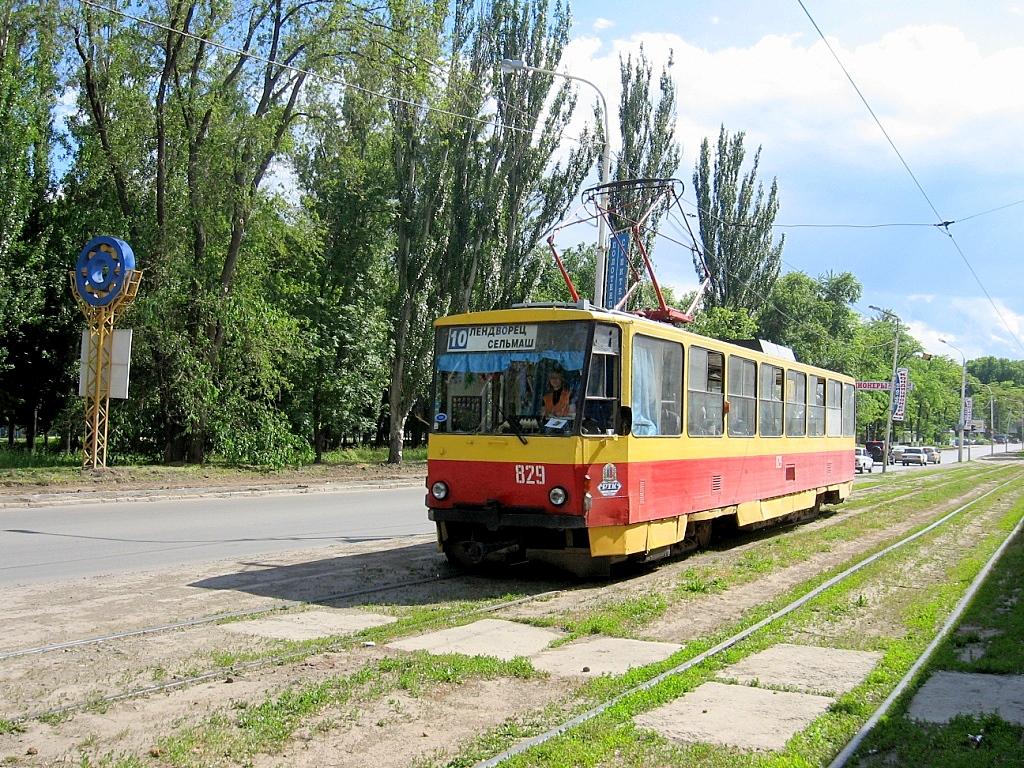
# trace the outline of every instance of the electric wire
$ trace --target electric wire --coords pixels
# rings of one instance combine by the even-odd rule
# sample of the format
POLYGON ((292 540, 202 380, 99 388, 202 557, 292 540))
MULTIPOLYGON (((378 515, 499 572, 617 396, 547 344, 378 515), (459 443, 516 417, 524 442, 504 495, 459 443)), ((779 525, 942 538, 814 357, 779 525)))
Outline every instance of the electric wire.
POLYGON ((796 0, 864 105, 930 208, 938 220, 937 225, 950 239, 961 258, 1007 331, 1024 352, 1024 344, 1009 324, 973 266, 949 228, 953 221, 946 219, 940 214, 925 190, 862 92, 812 16, 802 0, 796 0))

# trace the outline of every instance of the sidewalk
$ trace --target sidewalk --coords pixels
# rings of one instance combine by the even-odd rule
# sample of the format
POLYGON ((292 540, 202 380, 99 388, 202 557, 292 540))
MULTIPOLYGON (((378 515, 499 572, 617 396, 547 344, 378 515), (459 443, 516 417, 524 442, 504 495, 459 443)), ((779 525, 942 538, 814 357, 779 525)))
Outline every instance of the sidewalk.
POLYGON ((349 465, 311 469, 289 470, 263 475, 240 472, 235 476, 227 472, 214 477, 196 475, 192 477, 167 475, 148 478, 133 475, 132 468, 116 468, 107 475, 103 472, 82 472, 79 478, 70 477, 67 483, 35 483, 10 477, 0 479, 0 509, 146 501, 160 501, 191 498, 226 498, 240 496, 303 494, 421 486, 425 483, 426 465, 423 461, 397 465, 349 465))

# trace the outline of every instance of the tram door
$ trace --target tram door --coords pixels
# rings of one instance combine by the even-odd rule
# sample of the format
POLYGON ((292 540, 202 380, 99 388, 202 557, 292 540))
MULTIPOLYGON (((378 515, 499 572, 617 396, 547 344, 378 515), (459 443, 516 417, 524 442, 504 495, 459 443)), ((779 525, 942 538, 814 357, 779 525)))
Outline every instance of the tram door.
POLYGON ((582 431, 584 435, 615 435, 619 425, 619 408, 621 333, 620 328, 614 325, 598 324, 595 329, 590 361, 583 412, 582 431))

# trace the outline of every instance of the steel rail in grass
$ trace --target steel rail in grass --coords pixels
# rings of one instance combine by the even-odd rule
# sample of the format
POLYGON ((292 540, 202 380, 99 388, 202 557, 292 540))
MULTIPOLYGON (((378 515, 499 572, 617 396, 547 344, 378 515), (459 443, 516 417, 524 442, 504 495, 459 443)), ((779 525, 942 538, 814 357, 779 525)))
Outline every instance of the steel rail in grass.
POLYGON ((910 684, 924 665, 932 656, 940 643, 948 636, 954 625, 962 615, 980 587, 998 562, 1008 546, 1024 527, 1024 516, 1010 533, 985 564, 938 633, 890 694, 830 764, 828 768, 843 768, 867 736, 910 684))
POLYGON ((881 550, 829 579, 803 596, 754 624, 695 657, 627 690, 557 726, 529 739, 524 740, 492 758, 476 763, 472 768, 492 768, 536 746, 543 744, 596 717, 634 694, 651 689, 669 678, 683 673, 739 643, 768 625, 803 606, 825 591, 888 554, 925 535, 960 513, 991 495, 1020 480, 1019 472, 1011 479, 984 493, 945 515, 917 532, 881 550))
POLYGON ((68 649, 122 639, 193 627, 246 616, 258 616, 313 603, 325 603, 363 595, 420 585, 455 578, 462 574, 448 574, 421 579, 393 583, 351 591, 333 593, 311 597, 305 600, 286 600, 266 608, 246 609, 222 613, 211 616, 158 625, 58 643, 54 643, 33 647, 0 652, 0 660, 8 659, 68 649))

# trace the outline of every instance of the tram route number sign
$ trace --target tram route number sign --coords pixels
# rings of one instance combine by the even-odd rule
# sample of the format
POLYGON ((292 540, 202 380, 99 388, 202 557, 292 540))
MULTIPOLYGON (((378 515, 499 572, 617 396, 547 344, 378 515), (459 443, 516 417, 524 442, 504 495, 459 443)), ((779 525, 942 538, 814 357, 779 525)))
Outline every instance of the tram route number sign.
POLYGON ((532 351, 536 349, 538 325, 532 324, 509 324, 507 325, 491 325, 455 327, 449 329, 447 347, 447 352, 456 352, 532 351))

